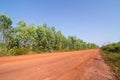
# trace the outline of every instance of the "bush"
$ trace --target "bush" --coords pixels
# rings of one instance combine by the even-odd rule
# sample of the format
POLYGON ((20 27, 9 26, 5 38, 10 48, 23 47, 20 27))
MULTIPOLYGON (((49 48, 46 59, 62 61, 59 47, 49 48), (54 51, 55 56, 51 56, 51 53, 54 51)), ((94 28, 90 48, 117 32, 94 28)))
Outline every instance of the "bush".
POLYGON ((114 43, 106 45, 101 47, 102 50, 115 53, 119 53, 120 51, 120 42, 116 42, 118 43, 114 43))
POLYGON ((110 65, 112 69, 115 73, 115 76, 117 80, 120 80, 120 42, 116 42, 118 43, 114 43, 103 46, 100 48, 103 50, 103 54, 102 54, 105 61, 110 65))
POLYGON ((103 54, 102 54, 104 59, 108 65, 110 65, 115 74, 116 80, 120 80, 120 53, 113 53, 107 52, 103 52, 103 54))
POLYGON ((13 47, 13 48, 9 50, 9 54, 12 55, 20 55, 27 54, 28 53, 28 49, 24 48, 13 47))

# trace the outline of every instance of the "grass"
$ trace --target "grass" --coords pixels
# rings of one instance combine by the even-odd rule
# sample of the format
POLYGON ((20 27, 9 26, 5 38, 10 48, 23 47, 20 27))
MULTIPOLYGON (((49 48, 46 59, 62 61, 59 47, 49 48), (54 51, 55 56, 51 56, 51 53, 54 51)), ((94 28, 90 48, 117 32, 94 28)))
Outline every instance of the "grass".
POLYGON ((115 74, 116 80, 120 80, 120 53, 115 53, 107 52, 103 51, 102 54, 105 61, 109 66, 111 66, 112 69, 115 74))

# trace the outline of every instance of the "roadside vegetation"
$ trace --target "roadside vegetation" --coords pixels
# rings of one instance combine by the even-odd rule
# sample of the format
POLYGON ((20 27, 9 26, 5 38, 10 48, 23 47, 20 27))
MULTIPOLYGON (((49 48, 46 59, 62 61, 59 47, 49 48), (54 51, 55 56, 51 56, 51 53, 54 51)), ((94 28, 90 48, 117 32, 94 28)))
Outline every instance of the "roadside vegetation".
POLYGON ((109 65, 110 65, 113 70, 115 74, 116 79, 119 80, 120 80, 120 42, 116 42, 118 43, 114 43, 103 46, 101 48, 103 52, 102 54, 104 59, 108 64, 109 65))
POLYGON ((40 53, 43 52, 63 51, 75 50, 86 49, 94 48, 98 48, 98 46, 97 45, 92 43, 88 43, 80 39, 79 39, 75 36, 69 36, 67 37, 63 35, 61 31, 56 31, 55 27, 53 26, 49 26, 46 24, 44 24, 36 26, 33 24, 27 24, 25 21, 21 20, 18 21, 16 26, 12 26, 12 20, 8 16, 4 14, 0 14, 0 56, 11 55, 17 55, 28 54, 34 52, 40 53))

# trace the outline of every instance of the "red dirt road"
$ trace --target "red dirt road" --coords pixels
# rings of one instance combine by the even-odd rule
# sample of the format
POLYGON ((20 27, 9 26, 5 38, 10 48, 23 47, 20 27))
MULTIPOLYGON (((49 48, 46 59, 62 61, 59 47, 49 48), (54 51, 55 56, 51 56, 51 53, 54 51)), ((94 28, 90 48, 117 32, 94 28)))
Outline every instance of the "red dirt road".
POLYGON ((112 75, 110 72, 110 68, 106 65, 101 57, 99 49, 91 49, 91 50, 73 51, 69 52, 65 52, 46 54, 28 55, 19 56, 1 57, 0 58, 0 80, 113 80, 112 75))

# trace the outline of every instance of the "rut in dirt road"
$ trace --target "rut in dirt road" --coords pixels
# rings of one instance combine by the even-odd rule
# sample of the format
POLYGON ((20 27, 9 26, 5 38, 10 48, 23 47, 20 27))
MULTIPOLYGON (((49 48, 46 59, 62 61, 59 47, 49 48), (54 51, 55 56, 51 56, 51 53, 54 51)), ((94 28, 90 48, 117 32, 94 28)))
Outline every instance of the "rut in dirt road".
POLYGON ((0 58, 0 80, 113 80, 112 75, 110 72, 110 68, 106 65, 101 57, 99 49, 92 49, 90 50, 75 51, 67 52, 63 52, 50 54, 30 55, 19 56, 3 57, 0 58))

